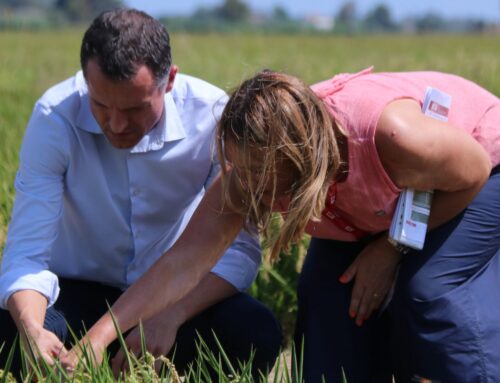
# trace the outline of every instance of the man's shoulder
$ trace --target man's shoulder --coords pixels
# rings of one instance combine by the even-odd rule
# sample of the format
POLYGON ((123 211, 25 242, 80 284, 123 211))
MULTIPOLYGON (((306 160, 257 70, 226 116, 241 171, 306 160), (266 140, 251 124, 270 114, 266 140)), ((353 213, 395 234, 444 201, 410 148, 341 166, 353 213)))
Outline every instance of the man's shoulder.
POLYGON ((44 107, 50 109, 66 109, 74 107, 80 104, 80 99, 87 94, 87 87, 81 71, 75 75, 54 85, 47 90, 45 92, 37 102, 44 107))
POLYGON ((172 92, 174 99, 183 99, 184 101, 193 100, 204 100, 210 103, 218 102, 222 99, 226 98, 226 94, 223 90, 208 82, 190 75, 182 74, 177 74, 172 92))

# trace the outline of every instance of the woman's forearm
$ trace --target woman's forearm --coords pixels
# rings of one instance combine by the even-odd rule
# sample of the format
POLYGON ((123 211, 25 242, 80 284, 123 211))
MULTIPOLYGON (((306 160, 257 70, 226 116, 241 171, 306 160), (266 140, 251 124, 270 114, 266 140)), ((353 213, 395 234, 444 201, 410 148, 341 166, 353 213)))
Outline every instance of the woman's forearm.
MULTIPOLYGON (((215 181, 195 212, 190 222, 176 244, 156 262, 152 266, 149 270, 127 289, 111 308, 121 333, 137 325, 140 320, 146 320, 169 305, 179 300, 195 287, 216 263, 237 236, 243 226, 243 218, 239 215, 224 209, 221 197, 221 186, 220 179, 215 181)), ((116 338, 116 332, 111 315, 106 314, 89 330, 87 338, 93 345, 98 345, 105 347, 116 338)))

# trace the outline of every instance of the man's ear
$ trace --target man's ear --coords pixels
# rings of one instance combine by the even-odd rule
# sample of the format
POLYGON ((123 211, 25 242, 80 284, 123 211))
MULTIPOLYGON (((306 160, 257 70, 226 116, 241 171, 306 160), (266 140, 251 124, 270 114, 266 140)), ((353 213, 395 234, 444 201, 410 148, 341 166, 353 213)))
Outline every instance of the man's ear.
POLYGON ((169 72, 167 84, 165 91, 165 93, 167 93, 171 91, 173 87, 176 75, 178 71, 178 67, 176 65, 172 65, 169 72))

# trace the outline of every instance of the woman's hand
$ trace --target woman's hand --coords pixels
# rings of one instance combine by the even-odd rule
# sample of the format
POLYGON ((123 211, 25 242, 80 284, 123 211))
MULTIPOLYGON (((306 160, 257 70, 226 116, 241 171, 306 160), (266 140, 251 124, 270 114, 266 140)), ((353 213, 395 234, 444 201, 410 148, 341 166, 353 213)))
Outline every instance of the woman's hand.
POLYGON ((63 356, 60 357, 61 367, 71 376, 76 368, 81 363, 92 366, 98 366, 102 363, 106 346, 103 344, 96 342, 92 343, 86 335, 68 352, 63 356))
MULTIPOLYGON (((178 329, 183 322, 174 313, 167 309, 147 320, 143 325, 143 329, 144 339, 147 351, 151 353, 156 358, 167 355, 174 344, 177 334, 178 329)), ((130 352, 138 357, 142 352, 142 343, 140 330, 137 326, 129 334, 125 340, 130 352)), ((124 349, 120 349, 112 360, 112 367, 115 377, 118 377, 120 372, 126 371, 129 368, 124 349)), ((159 373, 162 362, 159 360, 155 362, 155 370, 159 373)))
POLYGON ((46 363, 49 366, 54 366, 57 359, 65 357, 67 351, 59 338, 52 332, 44 328, 43 325, 47 307, 47 299, 40 293, 34 290, 20 290, 10 295, 7 305, 10 313, 21 335, 24 347, 27 354, 28 358, 39 361, 38 365, 42 366, 46 363))
POLYGON ((388 241, 386 236, 380 236, 368 244, 360 253, 339 279, 341 283, 348 283, 354 279, 354 283, 349 311, 349 315, 356 320, 356 324, 360 326, 369 318, 373 311, 377 310, 384 301, 395 279, 397 267, 400 261, 401 255, 388 241))

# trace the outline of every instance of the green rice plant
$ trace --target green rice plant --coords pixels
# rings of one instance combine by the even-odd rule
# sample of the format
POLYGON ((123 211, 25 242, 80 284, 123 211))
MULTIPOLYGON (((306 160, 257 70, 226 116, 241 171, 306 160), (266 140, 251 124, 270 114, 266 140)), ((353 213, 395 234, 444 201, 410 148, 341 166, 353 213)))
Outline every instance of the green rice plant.
MULTIPOLYGON (((264 252, 264 260, 261 266, 260 271, 255 281, 250 288, 250 293, 255 297, 271 308, 279 320, 283 329, 285 345, 289 345, 292 337, 295 324, 295 319, 297 312, 297 301, 296 290, 299 274, 306 254, 310 239, 309 236, 305 236, 299 243, 293 245, 288 249, 280 253, 279 259, 273 263, 270 262, 268 257, 269 249, 264 241, 262 245, 264 252)), ((271 221, 271 232, 277 232, 281 223, 281 218, 276 214, 271 221)))
MULTIPOLYGON (((9 383, 15 381, 11 373, 9 373, 14 355, 15 348, 11 348, 8 355, 6 363, 4 367, 4 371, 0 370, 0 383, 9 383)), ((0 345, 0 353, 2 352, 5 345, 4 343, 0 345)))
MULTIPOLYGON (((109 363, 109 357, 105 353, 103 363, 99 365, 94 364, 95 357, 92 351, 81 345, 77 346, 81 354, 80 361, 72 372, 64 369, 57 360, 54 366, 50 366, 44 360, 32 357, 36 352, 36 346, 28 342, 28 349, 20 354, 24 365, 28 367, 23 370, 23 382, 57 383, 70 382, 76 383, 91 382, 110 383, 114 382, 137 383, 149 382, 156 383, 188 383, 211 382, 215 380, 221 383, 271 382, 278 383, 302 382, 302 350, 297 356, 294 348, 289 353, 281 353, 271 373, 269 371, 261 372, 258 378, 252 375, 253 352, 247 361, 238 361, 237 366, 230 359, 214 333, 213 335, 217 345, 216 349, 210 349, 206 342, 198 335, 197 346, 197 357, 181 375, 176 369, 175 362, 163 356, 155 357, 147 351, 144 338, 144 332, 140 331, 143 348, 140 355, 136 355, 130 352, 126 346, 123 335, 118 330, 118 339, 124 351, 128 365, 126 370, 115 377, 109 363), (162 368, 157 369, 160 363, 162 368), (292 359, 292 367, 289 366, 292 359)), ((10 367, 10 361, 5 367, 4 371, 0 371, 0 383, 14 383, 15 379, 11 373, 7 373, 10 367)), ((13 358, 16 341, 9 351, 9 361, 13 358)), ((0 352, 5 351, 0 346, 0 352)))

